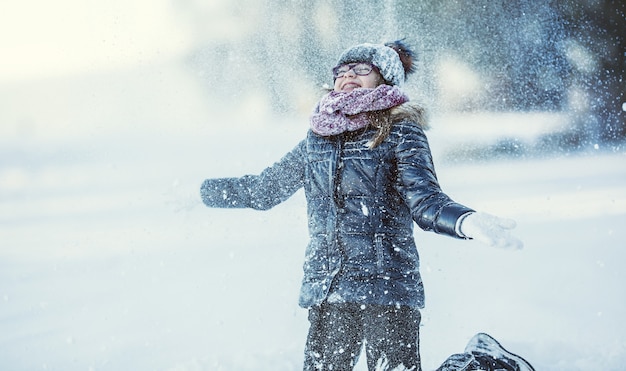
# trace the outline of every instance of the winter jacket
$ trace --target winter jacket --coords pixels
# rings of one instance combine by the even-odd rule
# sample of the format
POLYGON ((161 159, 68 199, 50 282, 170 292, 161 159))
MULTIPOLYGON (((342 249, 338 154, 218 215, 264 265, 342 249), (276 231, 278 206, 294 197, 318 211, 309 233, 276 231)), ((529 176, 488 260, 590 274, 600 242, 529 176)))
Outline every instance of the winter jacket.
POLYGON ((305 308, 327 301, 385 305, 403 305, 422 308, 424 304, 424 292, 419 270, 419 258, 413 235, 413 221, 425 230, 460 238, 455 229, 457 218, 472 210, 451 200, 440 188, 435 173, 430 150, 422 128, 415 123, 404 121, 393 125, 389 136, 377 147, 370 149, 368 143, 375 133, 374 129, 365 129, 330 137, 322 137, 310 131, 305 139, 279 161, 257 175, 248 175, 238 178, 206 179, 202 185, 201 194, 204 203, 209 207, 268 209, 287 199, 304 186, 307 204, 310 241, 305 253, 304 273, 299 302, 305 308))

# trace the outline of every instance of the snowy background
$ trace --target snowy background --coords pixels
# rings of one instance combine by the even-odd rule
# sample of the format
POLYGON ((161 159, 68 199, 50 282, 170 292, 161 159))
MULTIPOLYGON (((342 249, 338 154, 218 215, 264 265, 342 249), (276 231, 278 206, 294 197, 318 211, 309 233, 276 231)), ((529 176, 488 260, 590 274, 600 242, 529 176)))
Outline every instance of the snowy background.
MULTIPOLYGON (((307 328, 306 311, 297 306, 304 249, 307 242, 305 202, 302 192, 270 211, 208 209, 198 204, 197 189, 203 178, 257 173, 295 146, 307 131, 307 114, 317 95, 302 93, 294 107, 275 113, 262 89, 242 92, 231 84, 244 83, 251 71, 239 68, 231 70, 231 79, 216 84, 188 58, 214 29, 199 30, 169 2, 113 2, 98 6, 69 1, 62 5, 30 0, 13 4, 0 17, 0 40, 12 50, 0 63, 0 370, 299 370, 307 328)), ((571 112, 497 112, 448 110, 434 113, 429 134, 440 182, 450 196, 477 209, 516 219, 525 248, 517 252, 503 251, 416 230, 428 305, 423 314, 421 351, 425 370, 433 370, 450 354, 462 351, 470 337, 483 330, 500 339, 504 346, 528 359, 539 370, 622 370, 626 361, 626 292, 623 288, 626 230, 626 153, 621 145, 595 142, 574 151, 515 151, 530 147, 540 135, 560 130, 570 122, 571 112)), ((218 14, 225 7, 216 1, 202 10, 218 14)))

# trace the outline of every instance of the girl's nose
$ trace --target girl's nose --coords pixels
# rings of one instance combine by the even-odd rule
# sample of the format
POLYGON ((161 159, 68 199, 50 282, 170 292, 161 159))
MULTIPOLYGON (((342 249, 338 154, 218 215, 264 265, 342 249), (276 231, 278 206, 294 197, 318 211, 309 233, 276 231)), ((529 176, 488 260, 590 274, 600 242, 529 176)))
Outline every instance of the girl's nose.
POLYGON ((352 68, 348 70, 344 75, 344 77, 355 77, 356 75, 356 74, 352 68))

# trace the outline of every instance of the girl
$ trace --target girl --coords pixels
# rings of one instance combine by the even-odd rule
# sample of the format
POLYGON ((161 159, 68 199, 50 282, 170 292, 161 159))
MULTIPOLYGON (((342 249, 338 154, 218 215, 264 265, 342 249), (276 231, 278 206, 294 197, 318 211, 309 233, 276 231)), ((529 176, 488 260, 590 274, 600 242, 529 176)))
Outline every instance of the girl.
POLYGON ((309 310, 310 328, 305 347, 305 370, 351 370, 365 345, 368 368, 420 370, 419 341, 420 309, 424 304, 424 294, 419 269, 419 259, 413 235, 413 222, 425 230, 462 239, 479 239, 491 245, 520 248, 522 242, 510 236, 508 229, 514 228, 514 222, 477 212, 450 199, 440 188, 435 173, 431 154, 424 131, 423 109, 408 103, 409 99, 400 88, 407 75, 413 72, 413 53, 400 41, 384 44, 359 44, 342 53, 333 71, 334 89, 321 98, 310 118, 311 127, 305 139, 279 161, 259 174, 234 178, 206 179, 201 187, 201 198, 208 207, 268 209, 284 201, 304 186, 307 201, 310 241, 306 250, 299 305, 309 310))

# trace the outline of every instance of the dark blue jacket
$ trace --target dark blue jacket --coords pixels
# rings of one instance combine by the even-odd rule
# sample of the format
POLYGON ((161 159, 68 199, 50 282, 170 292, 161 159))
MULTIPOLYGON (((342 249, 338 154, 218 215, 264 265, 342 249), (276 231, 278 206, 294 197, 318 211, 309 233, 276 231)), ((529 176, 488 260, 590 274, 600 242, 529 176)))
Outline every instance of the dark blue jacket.
POLYGON ((201 196, 206 205, 212 207, 268 209, 287 199, 304 186, 307 203, 310 240, 306 253, 299 305, 306 308, 325 301, 424 307, 424 296, 422 282, 419 271, 419 259, 413 235, 413 221, 423 229, 460 238, 455 231, 456 220, 462 215, 472 210, 453 201, 441 191, 434 170, 431 153, 422 128, 410 121, 393 124, 389 137, 373 149, 368 148, 368 143, 376 132, 373 128, 331 137, 322 137, 310 132, 305 139, 279 161, 258 175, 248 175, 238 178, 206 179, 201 188, 201 196))

